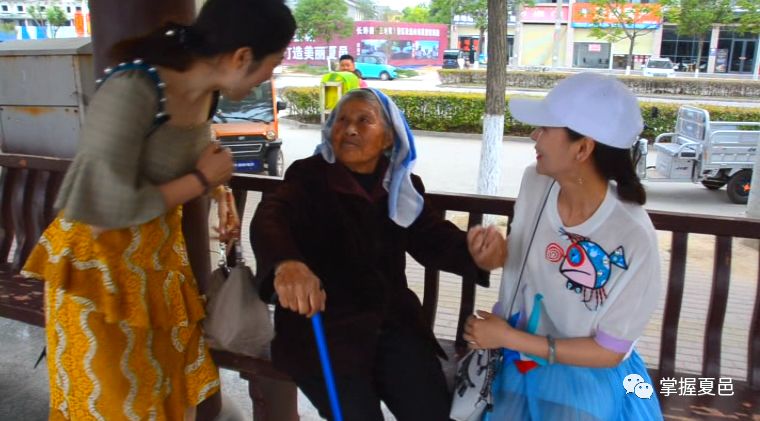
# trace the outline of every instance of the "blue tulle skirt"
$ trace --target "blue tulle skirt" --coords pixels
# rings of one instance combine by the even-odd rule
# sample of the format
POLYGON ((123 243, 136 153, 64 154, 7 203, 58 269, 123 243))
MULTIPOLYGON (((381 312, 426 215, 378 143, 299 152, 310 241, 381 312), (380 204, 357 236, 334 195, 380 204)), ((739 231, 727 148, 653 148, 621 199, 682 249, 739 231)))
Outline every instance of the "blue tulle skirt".
POLYGON ((537 421, 541 420, 588 421, 663 420, 655 388, 647 372, 644 362, 635 350, 630 357, 614 368, 595 368, 579 367, 560 364, 537 366, 524 374, 519 372, 513 362, 505 362, 494 382, 494 410, 483 418, 491 421, 514 420, 537 421), (636 382, 643 381, 637 394, 627 378, 631 374, 642 376, 636 378, 636 382), (651 397, 645 398, 649 393, 645 393, 646 383, 652 389, 651 397), (628 387, 624 387, 624 379, 630 383, 628 387))

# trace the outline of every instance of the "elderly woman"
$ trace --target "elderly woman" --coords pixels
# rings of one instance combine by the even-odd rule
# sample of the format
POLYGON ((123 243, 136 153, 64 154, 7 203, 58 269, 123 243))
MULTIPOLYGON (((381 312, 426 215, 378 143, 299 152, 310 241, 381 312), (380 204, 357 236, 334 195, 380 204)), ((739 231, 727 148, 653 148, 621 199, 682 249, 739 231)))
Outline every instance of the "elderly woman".
POLYGON ((416 154, 411 133, 402 114, 388 97, 376 90, 360 89, 347 92, 330 116, 323 131, 322 144, 317 155, 294 163, 287 171, 283 185, 259 205, 251 227, 251 237, 262 284, 262 295, 269 298, 274 291, 280 296, 275 316, 276 336, 271 348, 274 365, 289 374, 326 419, 330 412, 314 338, 308 317, 321 310, 345 420, 383 420, 380 404, 382 399, 399 420, 448 420, 450 397, 437 355, 443 355, 423 317, 420 301, 408 287, 405 272, 407 252, 424 265, 461 274, 475 275, 478 268, 490 270, 501 265, 505 256, 505 241, 495 229, 475 228, 468 235, 440 217, 425 199, 422 181, 410 172, 416 154))

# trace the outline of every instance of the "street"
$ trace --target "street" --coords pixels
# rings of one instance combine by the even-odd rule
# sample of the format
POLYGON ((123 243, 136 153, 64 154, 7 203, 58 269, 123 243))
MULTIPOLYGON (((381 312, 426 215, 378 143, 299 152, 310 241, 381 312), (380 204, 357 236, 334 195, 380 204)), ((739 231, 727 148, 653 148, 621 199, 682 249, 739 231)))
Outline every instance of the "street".
MULTIPOLYGON (((421 176, 428 191, 475 194, 476 186, 480 156, 480 138, 474 135, 435 134, 426 133, 415 137, 418 154, 418 160, 414 172, 421 176)), ((648 198, 646 209, 736 217, 743 217, 747 205, 738 205, 730 202, 724 188, 713 191, 704 188, 701 184, 664 182, 645 182, 648 198)), ((536 160, 532 142, 527 138, 511 138, 504 142, 501 176, 500 192, 503 196, 516 197, 518 193, 522 174, 525 168, 536 160)), ((315 125, 306 126, 287 120, 282 119, 280 127, 280 134, 282 138, 286 167, 295 160, 311 156, 320 139, 320 132, 315 125)), ((647 164, 654 165, 657 156, 650 152, 647 164)))
MULTIPOLYGON (((367 79, 366 81, 369 87, 391 90, 410 90, 473 93, 485 93, 485 86, 462 87, 442 86, 435 68, 426 68, 420 70, 418 75, 408 78, 401 78, 389 81, 383 81, 375 79, 367 79)), ((679 97, 675 98, 663 95, 658 96, 639 96, 640 101, 649 102, 675 104, 691 104, 716 105, 753 108, 760 107, 760 102, 756 99, 723 99, 715 97, 711 98, 679 97)), ((294 74, 284 73, 276 76, 276 85, 278 89, 285 87, 318 87, 321 77, 303 74, 294 74)), ((506 95, 528 95, 543 96, 547 92, 527 89, 513 89, 507 88, 506 95)), ((677 77, 685 77, 686 82, 694 79, 685 73, 677 77)))

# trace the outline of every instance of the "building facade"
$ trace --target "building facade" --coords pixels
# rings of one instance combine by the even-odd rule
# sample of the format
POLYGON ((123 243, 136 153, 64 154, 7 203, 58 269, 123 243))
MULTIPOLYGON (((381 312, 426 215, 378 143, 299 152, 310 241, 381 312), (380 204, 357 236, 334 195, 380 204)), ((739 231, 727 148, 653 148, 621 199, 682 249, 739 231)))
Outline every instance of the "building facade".
MULTIPOLYGON (((508 56, 512 65, 534 67, 624 69, 631 41, 627 37, 615 42, 592 36, 591 3, 565 0, 561 5, 554 2, 537 2, 532 6, 521 7, 519 19, 516 12, 510 10, 508 22, 508 56)), ((665 22, 657 12, 639 19, 640 30, 648 32, 636 37, 633 52, 633 69, 638 69, 650 57, 667 57, 683 71, 693 71, 698 65, 702 72, 731 73, 752 73, 757 51, 758 36, 738 33, 734 27, 717 25, 699 41, 698 37, 678 36, 676 25, 665 22), (700 48, 702 52, 700 63, 696 63, 700 48)), ((469 17, 456 16, 452 23, 450 48, 459 48, 467 53, 478 46, 481 41, 479 32, 469 17)), ((659 8, 656 0, 632 0, 629 4, 651 3, 654 10, 659 8)), ((614 20, 608 20, 605 24, 614 24, 614 20)))

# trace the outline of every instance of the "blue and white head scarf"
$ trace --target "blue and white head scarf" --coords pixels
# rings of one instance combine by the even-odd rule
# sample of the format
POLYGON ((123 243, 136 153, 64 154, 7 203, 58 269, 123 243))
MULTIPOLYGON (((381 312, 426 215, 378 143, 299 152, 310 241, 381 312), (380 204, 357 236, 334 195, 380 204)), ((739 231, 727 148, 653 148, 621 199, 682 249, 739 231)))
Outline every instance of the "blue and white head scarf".
MULTIPOLYGON (((389 195, 388 202, 388 217, 401 227, 408 227, 415 221, 423 209, 424 199, 414 187, 411 180, 411 175, 416 159, 416 152, 413 135, 403 114, 392 100, 379 90, 372 88, 365 88, 376 96, 382 106, 386 118, 393 131, 394 141, 390 159, 390 163, 383 180, 383 186, 389 195)), ((317 151, 328 163, 335 163, 336 158, 332 147, 331 134, 333 125, 341 107, 348 97, 344 96, 331 113, 322 130, 322 139, 317 151)))

